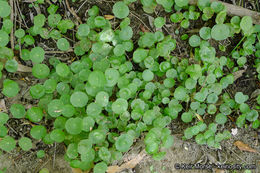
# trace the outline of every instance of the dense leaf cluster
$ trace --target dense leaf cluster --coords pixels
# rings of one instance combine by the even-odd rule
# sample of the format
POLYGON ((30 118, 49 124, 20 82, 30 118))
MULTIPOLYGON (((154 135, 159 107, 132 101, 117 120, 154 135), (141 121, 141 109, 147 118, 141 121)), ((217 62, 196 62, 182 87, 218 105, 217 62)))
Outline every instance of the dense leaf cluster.
MULTIPOLYGON (((41 140, 46 144, 60 143, 64 142, 67 147, 65 158, 72 167, 84 170, 93 169, 95 173, 104 173, 111 162, 121 159, 123 153, 128 151, 141 134, 145 134, 144 142, 146 151, 156 160, 162 159, 166 153, 166 149, 172 146, 173 138, 168 127, 170 123, 178 118, 185 123, 195 122, 184 131, 183 139, 189 139, 194 138, 198 144, 206 144, 210 147, 220 148, 220 142, 231 137, 229 130, 220 131, 218 127, 225 124, 228 120, 228 116, 236 116, 236 123, 239 128, 249 124, 256 129, 260 126, 258 115, 260 96, 256 97, 258 106, 250 107, 247 103, 249 97, 241 92, 237 92, 234 96, 228 94, 225 89, 235 81, 233 73, 245 65, 249 56, 255 56, 255 64, 259 80, 260 76, 260 25, 253 25, 251 17, 246 16, 242 18, 235 16, 228 20, 225 6, 218 2, 211 2, 207 0, 199 0, 197 6, 188 6, 189 0, 141 0, 145 12, 152 13, 157 5, 161 5, 170 15, 170 21, 179 25, 185 30, 189 30, 190 22, 197 20, 207 21, 212 20, 215 24, 202 27, 196 35, 184 34, 179 37, 190 45, 191 57, 177 57, 172 54, 175 50, 178 42, 169 35, 165 35, 160 29, 166 24, 166 17, 157 17, 154 21, 154 25, 158 30, 154 32, 142 32, 135 46, 132 39, 134 31, 130 26, 129 9, 128 5, 136 0, 123 0, 115 3, 112 11, 115 17, 120 19, 120 24, 116 30, 112 30, 110 21, 100 15, 98 6, 94 6, 88 10, 88 15, 86 23, 76 26, 70 19, 63 19, 61 15, 56 13, 59 7, 52 4, 47 8, 48 16, 41 14, 34 16, 34 25, 27 30, 20 28, 15 29, 15 36, 21 47, 21 61, 33 61, 32 74, 35 78, 45 81, 31 87, 29 91, 32 98, 38 100, 38 104, 27 109, 20 103, 11 104, 10 114, 0 113, 0 147, 3 151, 10 151, 14 149, 17 143, 22 150, 27 151, 32 148, 32 139, 41 140), (43 39, 53 39, 60 51, 72 50, 78 59, 70 64, 54 57, 49 59, 45 59, 45 50, 35 43, 34 36, 39 36, 43 39), (30 131, 30 137, 22 137, 17 141, 8 135, 8 129, 5 125, 10 117, 20 119, 25 118, 35 124, 30 131), (225 46, 220 44, 217 48, 212 45, 212 41, 218 42, 233 37, 239 34, 243 37, 228 57, 217 55, 217 51, 225 51, 225 46), (65 35, 70 29, 76 29, 77 43, 72 43, 65 35), (41 123, 43 119, 53 119, 53 129, 48 129, 41 123), (214 122, 207 124, 202 121, 214 116, 214 122)), ((9 17, 10 13, 10 7, 6 1, 0 0, 0 17, 4 19, 0 34, 0 68, 12 73, 17 71, 18 65, 12 49, 8 47, 11 30, 13 25, 9 17)), ((3 82, 2 93, 7 97, 15 97, 20 91, 19 83, 6 78, 3 82)), ((44 157, 44 151, 37 152, 37 157, 44 157)), ((174 34, 178 34, 180 30, 176 30, 174 34)), ((14 48, 19 50, 19 44, 14 48)))

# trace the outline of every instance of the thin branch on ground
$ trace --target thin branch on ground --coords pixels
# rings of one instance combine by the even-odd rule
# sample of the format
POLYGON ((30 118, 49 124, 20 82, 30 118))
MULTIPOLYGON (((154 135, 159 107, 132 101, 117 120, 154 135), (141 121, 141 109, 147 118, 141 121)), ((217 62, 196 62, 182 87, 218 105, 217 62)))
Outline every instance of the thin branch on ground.
POLYGON ((66 53, 73 52, 73 49, 70 49, 66 51, 45 51, 45 54, 62 54, 66 53))
POLYGON ((150 32, 154 32, 144 23, 146 22, 144 22, 140 19, 138 15, 132 12, 130 12, 130 14, 139 20, 150 32))
POLYGON ((87 0, 83 2, 77 10, 76 12, 77 14, 80 10, 85 4, 85 3, 89 2, 87 0))
MULTIPOLYGON (((76 13, 70 6, 68 0, 65 0, 66 4, 67 7, 70 12, 77 20, 81 25, 82 23, 82 22, 78 15, 76 13)), ((77 25, 78 25, 78 24, 77 23, 77 25)))
POLYGON ((28 30, 29 28, 26 23, 23 17, 23 15, 20 8, 18 0, 15 0, 17 4, 17 8, 20 15, 20 17, 23 21, 24 23, 24 25, 28 30))
POLYGON ((53 165, 52 163, 53 170, 55 166, 56 152, 56 141, 54 144, 54 148, 53 161, 53 165))
MULTIPOLYGON (((256 24, 260 24, 260 13, 255 11, 250 10, 242 7, 238 6, 223 2, 219 1, 217 1, 223 4, 226 8, 227 12, 228 15, 233 16, 241 16, 239 17, 247 16, 251 16, 253 20, 253 23, 256 24)), ((197 4, 197 0, 190 0, 188 4, 195 5, 197 4)), ((211 0, 211 2, 216 1, 218 0, 211 0)))
MULTIPOLYGON (((12 0, 9 1, 11 8, 11 14, 10 18, 13 24, 14 22, 14 1, 12 0)), ((11 49, 14 50, 14 27, 12 27, 10 35, 11 49)))

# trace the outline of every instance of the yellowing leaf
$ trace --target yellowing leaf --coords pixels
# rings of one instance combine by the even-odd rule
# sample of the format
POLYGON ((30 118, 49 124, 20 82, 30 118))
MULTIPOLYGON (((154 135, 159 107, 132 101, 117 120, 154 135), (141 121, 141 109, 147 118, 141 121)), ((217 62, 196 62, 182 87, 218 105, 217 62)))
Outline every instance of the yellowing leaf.
POLYGON ((201 116, 199 114, 195 113, 196 116, 199 120, 203 122, 203 120, 201 116))
POLYGON ((114 16, 112 15, 104 15, 104 18, 108 20, 110 20, 114 18, 114 16))

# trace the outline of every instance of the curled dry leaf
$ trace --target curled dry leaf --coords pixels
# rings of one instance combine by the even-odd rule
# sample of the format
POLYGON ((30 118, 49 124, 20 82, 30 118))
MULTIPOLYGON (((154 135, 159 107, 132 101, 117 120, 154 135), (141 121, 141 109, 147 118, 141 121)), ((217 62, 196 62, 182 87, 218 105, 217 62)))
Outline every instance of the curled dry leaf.
POLYGON ((247 70, 245 69, 241 70, 240 70, 233 73, 234 77, 234 81, 235 81, 243 75, 243 73, 247 70))
POLYGON ((89 173, 89 171, 82 171, 81 169, 77 168, 72 168, 72 172, 75 173, 89 173))
POLYGON ((112 15, 104 15, 104 18, 108 20, 114 19, 114 16, 112 15))
POLYGON ((257 153, 257 151, 249 146, 249 145, 244 143, 240 141, 237 141, 233 144, 236 146, 242 151, 253 152, 253 153, 257 153))
POLYGON ((21 64, 18 64, 18 67, 17 71, 20 72, 32 72, 32 68, 30 67, 25 66, 21 64))
POLYGON ((203 122, 203 119, 199 114, 195 113, 196 117, 201 121, 203 122))
POLYGON ((259 96, 257 95, 260 95, 260 89, 255 90, 252 94, 251 93, 250 99, 253 99, 259 96))
POLYGON ((135 158, 125 163, 120 166, 112 166, 108 167, 107 173, 118 173, 123 170, 126 169, 131 169, 135 167, 144 157, 146 155, 144 149, 142 152, 138 154, 135 158))
POLYGON ((5 103, 5 101, 6 100, 2 99, 0 101, 0 111, 6 112, 7 111, 5 103))

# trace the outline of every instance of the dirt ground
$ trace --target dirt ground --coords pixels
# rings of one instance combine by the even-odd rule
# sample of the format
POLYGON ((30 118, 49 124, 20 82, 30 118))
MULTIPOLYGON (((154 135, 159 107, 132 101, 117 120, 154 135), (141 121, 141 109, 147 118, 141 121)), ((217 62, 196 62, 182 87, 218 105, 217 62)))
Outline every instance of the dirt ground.
MULTIPOLYGON (((193 173, 206 173, 210 172, 223 173, 228 172, 237 173, 245 171, 223 170, 216 169, 210 170, 179 170, 175 169, 175 164, 192 164, 199 163, 203 165, 208 164, 255 164, 257 168, 251 171, 254 173, 260 173, 260 130, 254 130, 250 128, 246 129, 236 129, 234 122, 230 120, 221 128, 236 131, 230 140, 226 140, 221 143, 221 149, 214 149, 196 144, 194 140, 185 141, 181 140, 183 131, 187 127, 178 120, 173 122, 170 126, 175 141, 173 147, 167 150, 167 153, 164 159, 160 161, 155 161, 149 156, 145 156, 139 164, 133 169, 123 171, 120 173, 184 173, 188 172, 193 173), (258 152, 248 152, 239 150, 234 144, 235 141, 241 141, 247 144, 258 152)), ((0 157, 0 170, 5 170, 5 173, 37 173, 43 168, 48 168, 51 173, 73 173, 73 171, 64 159, 64 146, 60 144, 48 146, 39 141, 34 141, 34 146, 32 150, 27 152, 16 149, 10 153, 3 153, 0 157), (42 159, 37 159, 36 152, 40 149, 45 150, 46 156, 42 159)), ((29 94, 28 90, 30 86, 42 81, 36 80, 26 74, 18 74, 12 75, 8 74, 8 78, 12 79, 17 81, 21 87, 21 93, 18 97, 11 99, 6 99, 0 93, 0 100, 5 100, 5 104, 7 111, 13 102, 21 102, 29 107, 35 104, 29 94)), ((260 88, 257 84, 254 77, 254 72, 252 69, 253 58, 247 63, 247 69, 243 74, 227 91, 231 93, 238 91, 242 91, 251 97, 248 104, 252 106, 255 101, 254 96, 255 91, 260 88)), ((131 11, 130 15, 131 23, 134 33, 134 40, 137 40, 138 34, 142 29, 154 31, 151 22, 156 15, 162 15, 165 13, 160 9, 156 9, 157 13, 152 15, 145 15, 139 5, 134 3, 130 7, 131 11)), ((92 5, 96 5, 100 7, 101 15, 111 14, 112 5, 115 1, 95 0, 89 0, 84 4, 80 1, 72 7, 78 11, 78 15, 85 21, 85 15, 87 11, 92 5)), ((28 135, 31 127, 28 121, 10 120, 8 123, 11 129, 9 134, 17 139, 21 136, 28 135)), ((136 157, 143 148, 142 140, 139 140, 129 152, 124 155, 123 161, 127 161, 136 157)), ((172 53, 177 56, 189 56, 189 51, 184 43, 180 44, 177 42, 177 49, 172 53)), ((167 24, 163 30, 166 34, 170 34, 178 41, 178 37, 173 33, 177 26, 173 24, 167 24)), ((53 43, 44 42, 42 39, 36 42, 38 42, 48 47, 53 47, 53 43)), ((193 29, 203 26, 202 22, 191 23, 193 29)), ((114 28, 119 24, 118 20, 111 21, 114 28)), ((22 11, 26 9, 27 4, 20 3, 22 11)), ((37 13, 31 9, 25 16, 29 18, 30 13, 37 13)), ((71 14, 67 14, 64 10, 59 11, 71 18, 71 14)), ((41 10, 46 12, 45 8, 41 6, 41 10)), ((31 64, 21 62, 30 67, 31 64)), ((71 56, 68 54, 62 56, 69 57, 71 56)), ((232 48, 232 44, 229 44, 230 48, 232 48)), ((54 54, 48 56, 56 56, 54 54)), ((0 82, 0 88, 2 87, 0 82)))
MULTIPOLYGON (((245 171, 217 170, 219 169, 207 170, 208 169, 200 170, 179 170, 175 169, 175 164, 193 164, 200 163, 201 165, 214 164, 218 164, 222 165, 227 164, 244 164, 246 165, 255 164, 257 168, 252 170, 252 173, 260 173, 260 156, 259 135, 255 131, 239 129, 238 130, 237 134, 230 139, 221 143, 221 149, 211 149, 205 146, 198 145, 192 141, 185 141, 181 140, 181 136, 177 134, 174 135, 174 143, 173 147, 167 150, 167 153, 164 159, 160 161, 155 161, 149 156, 145 156, 139 164, 133 169, 125 170, 120 173, 184 173, 188 172, 193 173, 209 173, 211 172, 222 173, 228 172, 237 173, 245 171), (248 144, 253 148, 259 152, 257 153, 253 153, 241 151, 232 144, 238 140, 239 140, 248 144)), ((48 168, 51 173, 73 173, 67 162, 63 158, 64 150, 62 150, 63 146, 59 145, 50 149, 44 159, 36 159, 36 152, 24 152, 14 151, 13 153, 0 156, 0 169, 6 168, 6 173, 35 173, 44 168, 48 168)), ((135 158, 139 152, 143 149, 142 141, 140 139, 136 144, 129 152, 124 155, 124 161, 135 158)))

